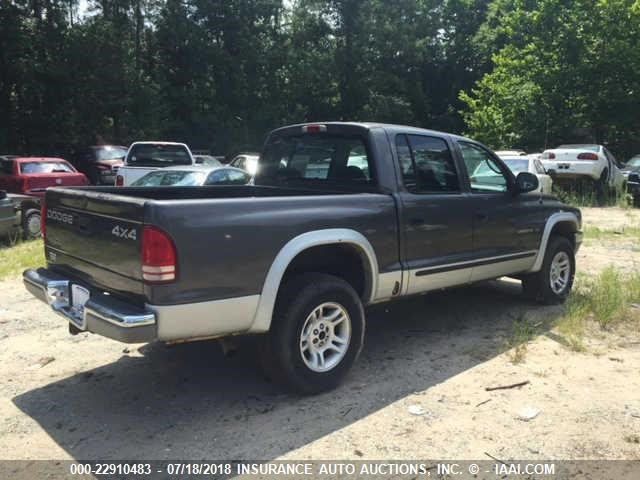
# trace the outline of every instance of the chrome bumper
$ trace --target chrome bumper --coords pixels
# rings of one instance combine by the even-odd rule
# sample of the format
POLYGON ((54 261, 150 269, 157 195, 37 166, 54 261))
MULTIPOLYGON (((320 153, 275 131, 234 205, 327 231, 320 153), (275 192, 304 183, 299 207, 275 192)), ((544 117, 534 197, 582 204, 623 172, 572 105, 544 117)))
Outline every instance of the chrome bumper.
POLYGON ((23 274, 23 281, 27 290, 40 300, 46 303, 57 313, 65 318, 75 327, 80 330, 95 333, 126 343, 138 343, 151 341, 157 339, 156 317, 154 313, 123 302, 101 292, 92 291, 91 296, 81 308, 74 308, 70 296, 72 281, 46 269, 42 268, 37 270, 26 270, 23 274))

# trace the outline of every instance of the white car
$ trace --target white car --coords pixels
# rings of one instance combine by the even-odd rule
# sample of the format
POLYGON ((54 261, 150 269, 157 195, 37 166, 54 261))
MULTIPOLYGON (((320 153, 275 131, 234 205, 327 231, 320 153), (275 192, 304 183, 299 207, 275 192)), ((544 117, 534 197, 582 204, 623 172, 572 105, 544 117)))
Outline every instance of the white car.
POLYGON ((124 161, 124 165, 118 168, 115 183, 116 186, 128 186, 148 173, 167 167, 195 165, 196 161, 189 148, 186 144, 182 143, 168 142, 135 142, 130 146, 124 161))
POLYGON ((229 165, 233 167, 242 169, 253 175, 257 174, 259 155, 257 154, 249 153, 243 154, 238 155, 232 159, 229 165))
POLYGON ((624 177, 614 156, 603 145, 587 144, 572 144, 568 145, 562 145, 554 149, 545 150, 542 155, 542 163, 546 171, 555 175, 556 180, 568 180, 591 179, 595 184, 596 188, 603 192, 607 189, 618 191, 622 189, 624 184, 624 177))
POLYGON ((546 172, 540 160, 531 156, 502 156, 500 157, 503 161, 516 176, 521 172, 529 172, 534 174, 537 176, 539 183, 539 187, 534 191, 541 193, 550 194, 552 191, 553 180, 546 172))

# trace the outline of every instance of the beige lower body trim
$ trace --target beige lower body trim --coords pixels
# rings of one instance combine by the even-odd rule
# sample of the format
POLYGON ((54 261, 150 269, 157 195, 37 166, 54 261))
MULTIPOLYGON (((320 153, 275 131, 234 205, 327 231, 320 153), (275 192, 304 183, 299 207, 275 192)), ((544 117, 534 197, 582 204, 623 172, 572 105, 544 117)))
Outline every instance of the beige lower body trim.
POLYGON ((238 333, 242 333, 249 329, 256 312, 260 295, 248 296, 205 302, 180 305, 166 306, 146 305, 146 308, 156 314, 157 335, 159 340, 182 340, 196 337, 215 336, 238 333))

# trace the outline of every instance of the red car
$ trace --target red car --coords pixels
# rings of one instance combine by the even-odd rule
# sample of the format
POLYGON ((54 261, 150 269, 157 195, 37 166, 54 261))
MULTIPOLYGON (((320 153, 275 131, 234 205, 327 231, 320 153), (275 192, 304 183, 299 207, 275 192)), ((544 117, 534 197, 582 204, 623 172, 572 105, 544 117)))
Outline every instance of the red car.
POLYGON ((12 193, 20 193, 44 198, 45 188, 59 186, 81 186, 89 184, 86 176, 75 169, 69 162, 60 158, 38 157, 0 157, 0 189, 12 193))

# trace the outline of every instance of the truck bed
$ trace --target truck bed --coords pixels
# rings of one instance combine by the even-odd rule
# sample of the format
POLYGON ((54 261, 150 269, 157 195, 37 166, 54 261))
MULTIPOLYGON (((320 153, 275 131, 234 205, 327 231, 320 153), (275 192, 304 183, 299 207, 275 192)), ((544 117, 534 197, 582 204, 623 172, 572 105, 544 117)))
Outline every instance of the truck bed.
POLYGON ((48 264, 52 270, 137 304, 175 305, 259 294, 268 271, 276 255, 286 243, 298 235, 313 230, 343 228, 352 228, 354 219, 358 219, 361 231, 381 255, 380 271, 399 268, 398 238, 395 201, 390 195, 375 193, 361 193, 259 186, 214 186, 210 187, 91 187, 48 190, 46 199, 47 225, 45 252, 48 264), (141 245, 142 229, 148 225, 158 226, 172 238, 178 252, 178 281, 165 285, 150 285, 142 281, 141 262, 141 245))

